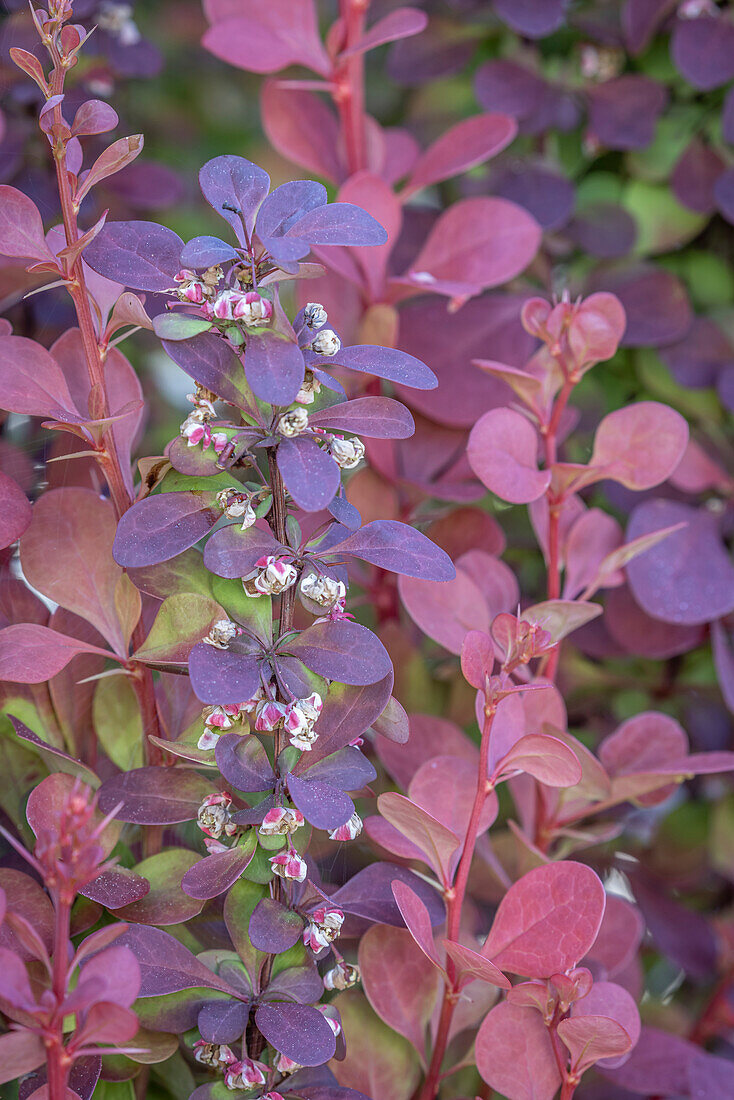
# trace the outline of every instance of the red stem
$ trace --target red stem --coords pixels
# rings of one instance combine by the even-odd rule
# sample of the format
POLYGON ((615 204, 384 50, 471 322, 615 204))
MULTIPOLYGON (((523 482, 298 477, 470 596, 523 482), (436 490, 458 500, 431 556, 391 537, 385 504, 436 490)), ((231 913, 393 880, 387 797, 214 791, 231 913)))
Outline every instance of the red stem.
POLYGON ((71 904, 57 893, 54 897, 55 917, 52 985, 56 1006, 50 1025, 45 1036, 47 1056, 47 1070, 49 1090, 49 1100, 65 1100, 69 1072, 71 1060, 64 1048, 63 1037, 63 1013, 61 1006, 65 998, 68 980, 68 950, 69 944, 71 904))
MULTIPOLYGON (((452 889, 447 892, 447 940, 458 942, 462 911, 482 810, 492 788, 488 781, 488 761, 491 730, 496 708, 485 710, 478 768, 477 787, 460 860, 452 889)), ((442 1064, 448 1042, 451 1023, 458 994, 456 965, 448 958, 447 963, 447 981, 444 985, 444 994, 438 1028, 431 1059, 420 1100, 434 1100, 438 1092, 442 1064)))
MULTIPOLYGON (((560 598, 560 513, 563 503, 563 498, 557 498, 550 488, 545 492, 549 511, 548 526, 547 599, 556 599, 560 598)), ((546 467, 549 468, 557 462, 557 434, 561 418, 576 382, 572 375, 565 380, 543 433, 546 447, 546 467)), ((560 653, 559 644, 550 655, 544 671, 545 676, 551 681, 555 680, 560 653)))
MULTIPOLYGON (((350 176, 366 167, 366 156, 364 70, 364 54, 359 54, 347 59, 334 73, 335 92, 333 96, 340 118, 349 172, 350 176)), ((370 0, 340 0, 340 13, 344 30, 344 49, 353 46, 363 35, 370 0)))

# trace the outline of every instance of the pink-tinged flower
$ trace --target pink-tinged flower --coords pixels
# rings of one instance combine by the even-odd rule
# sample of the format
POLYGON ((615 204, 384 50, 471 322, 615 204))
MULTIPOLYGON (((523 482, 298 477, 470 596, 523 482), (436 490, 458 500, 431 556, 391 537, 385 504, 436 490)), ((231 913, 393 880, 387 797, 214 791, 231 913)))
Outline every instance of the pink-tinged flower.
POLYGON ((175 282, 180 284, 175 290, 176 297, 181 301, 199 305, 204 302, 206 295, 206 289, 195 273, 187 269, 183 269, 174 278, 175 282))
POLYGON ((344 919, 344 912, 337 908, 324 906, 316 910, 309 915, 309 922, 303 931, 303 943, 318 955, 323 949, 331 945, 339 936, 344 919))
POLYGON ((306 369, 304 380, 295 398, 295 402, 302 405, 309 405, 313 403, 316 394, 320 392, 321 384, 319 380, 315 378, 312 371, 306 369))
POLYGON ((294 1073, 303 1067, 300 1064, 292 1060, 285 1055, 281 1053, 278 1056, 275 1067, 278 1072, 284 1075, 289 1075, 294 1073))
POLYGON ((363 827, 363 822, 359 815, 355 812, 351 817, 348 822, 329 833, 330 840, 339 841, 347 841, 352 840, 359 836, 363 827))
POLYGON ((200 750, 207 751, 215 749, 221 735, 213 730, 215 729, 206 728, 197 741, 197 746, 200 750))
POLYGON ((277 425, 277 432, 287 438, 293 438, 303 433, 308 427, 309 420, 307 411, 303 407, 299 407, 283 414, 279 419, 277 425))
POLYGON ((229 488, 217 493, 217 502, 222 509, 224 514, 229 518, 243 520, 241 529, 246 529, 255 524, 257 518, 251 502, 252 495, 234 488, 229 488))
POLYGON ((237 826, 230 821, 230 808, 233 800, 227 792, 208 795, 202 802, 197 815, 197 823, 200 829, 208 836, 215 839, 219 839, 224 834, 232 836, 237 830, 237 826))
POLYGON ((289 736, 290 744, 302 751, 310 751, 318 736, 314 726, 321 712, 323 705, 321 697, 318 693, 314 692, 307 698, 296 700, 288 705, 285 715, 284 727, 289 736))
POLYGON ((246 1057, 240 1061, 232 1063, 225 1072, 224 1078, 226 1087, 233 1090, 238 1089, 250 1089, 265 1084, 268 1071, 268 1066, 246 1057))
POLYGON ((227 649, 231 641, 241 633, 241 628, 229 619, 223 619, 215 622, 211 628, 208 635, 202 639, 204 643, 219 649, 227 649))
POLYGON ((267 555, 262 557, 256 562, 255 569, 243 578, 243 587, 246 594, 252 597, 277 594, 292 586, 298 578, 298 571, 292 563, 278 558, 273 555, 267 555))
POLYGON ((194 1057, 198 1063, 218 1069, 234 1064, 237 1060, 231 1048, 225 1045, 208 1043, 204 1040, 198 1040, 193 1047, 194 1057))
POLYGON ((234 320, 234 308, 236 304, 242 296, 238 291, 227 289, 220 292, 217 296, 211 307, 211 313, 213 317, 219 320, 234 320))
POLYGON ((239 300, 233 306, 234 318, 243 320, 246 326, 257 326, 267 323, 272 319, 273 311, 272 302, 255 291, 250 291, 239 296, 239 300))
POLYGON ((305 820, 300 810, 288 807, 274 807, 267 812, 258 830, 262 835, 290 835, 305 824, 305 820))
POLYGON ((303 313, 304 322, 307 327, 311 329, 315 329, 320 328, 327 323, 328 317, 327 312, 323 305, 319 303, 308 302, 304 308, 303 313))
POLYGON ((225 704, 205 707, 203 713, 205 725, 216 728, 220 730, 229 730, 241 717, 242 704, 225 704))
POLYGON ((349 742, 349 747, 361 748, 365 742, 363 737, 358 737, 349 742))
POLYGON ((184 422, 180 426, 180 434, 186 438, 188 447, 196 446, 203 441, 205 450, 211 440, 211 431, 206 421, 210 414, 206 408, 197 407, 191 411, 184 422))
POLYGON ((329 444, 329 451, 336 464, 342 469, 351 469, 357 466, 364 457, 365 453, 365 447, 362 441, 356 437, 345 439, 336 435, 331 437, 329 444))
POLYGON ((361 975, 358 967, 347 963, 341 958, 336 966, 331 969, 324 974, 323 979, 324 987, 328 990, 344 991, 356 985, 360 980, 361 975))
POLYGON ((262 1100, 285 1100, 281 1093, 275 1091, 271 1091, 263 1095, 262 1100))
POLYGON ((219 840, 213 838, 205 835, 204 844, 208 855, 219 854, 230 849, 229 847, 219 840))
POLYGON ((341 348, 341 341, 334 331, 329 329, 322 329, 315 338, 310 348, 317 354, 328 357, 332 357, 338 353, 341 348))
POLYGON ((329 1015, 329 1006, 320 1004, 315 1006, 325 1019, 334 1034, 335 1038, 338 1038, 342 1030, 341 1025, 337 1019, 329 1015))
POLYGON ((303 882, 307 874, 307 864, 293 848, 273 855, 269 860, 273 873, 284 879, 303 882))
POLYGON ((226 433, 222 432, 217 432, 211 434, 211 442, 213 445, 214 450, 217 455, 221 455, 229 442, 226 433))
POLYGON ((264 688, 261 683, 252 697, 239 705, 242 712, 249 714, 251 714, 256 710, 257 706, 266 696, 264 688))
POLYGON ((205 415, 213 417, 215 414, 214 402, 219 398, 214 392, 203 386, 199 382, 195 382, 195 392, 186 395, 186 399, 190 402, 205 415))
POLYGON ((524 620, 509 613, 504 612, 497 615, 492 622, 491 631, 492 637, 504 652, 503 667, 514 667, 520 664, 526 664, 531 660, 544 654, 554 647, 552 635, 538 624, 524 620))
POLYGON ((254 728, 257 732, 270 732, 274 730, 282 723, 285 710, 285 705, 274 700, 264 699, 256 705, 254 728))
POLYGON ((103 0, 96 13, 95 20, 98 27, 124 47, 136 46, 141 40, 141 33, 133 18, 133 7, 128 3, 119 3, 114 0, 103 0))

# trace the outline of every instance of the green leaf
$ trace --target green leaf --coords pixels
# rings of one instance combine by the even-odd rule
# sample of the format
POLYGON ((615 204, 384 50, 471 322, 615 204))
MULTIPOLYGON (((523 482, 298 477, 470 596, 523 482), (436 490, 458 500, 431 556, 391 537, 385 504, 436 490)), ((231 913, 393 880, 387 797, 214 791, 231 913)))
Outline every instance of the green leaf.
POLYGON ((270 596, 250 597, 245 594, 241 580, 237 578, 224 578, 212 575, 212 589, 214 597, 229 615, 248 628, 261 640, 269 644, 272 639, 272 600, 270 596))
POLYGON ((183 593, 195 593, 212 598, 212 575, 204 566, 202 553, 193 547, 184 551, 168 561, 145 567, 130 569, 129 574, 140 591, 162 600, 167 597, 183 593))
POLYGON ((341 1086, 358 1090, 366 1095, 380 1097, 380 1100, 409 1100, 417 1086, 421 1075, 418 1056, 409 1042, 384 1024, 369 1005, 363 995, 356 990, 338 995, 335 1003, 340 1012, 347 1045, 345 1061, 333 1063, 333 1069, 341 1086))
POLYGON ((171 468, 165 475, 160 484, 160 491, 164 493, 182 491, 192 491, 199 490, 215 493, 228 488, 239 488, 239 483, 233 475, 225 471, 221 472, 210 477, 203 477, 199 478, 184 474, 177 470, 171 468))
POLYGON ((175 341, 185 340, 211 330, 213 326, 212 322, 177 312, 168 312, 157 315, 153 320, 153 330, 160 339, 175 341))
POLYGON ((249 920, 256 906, 269 892, 261 886, 241 876, 235 883, 228 893, 224 903, 224 919, 233 944, 250 977, 253 987, 257 987, 257 982, 265 954, 253 947, 249 935, 249 920))
POLYGON ((636 220, 638 233, 634 251, 639 256, 655 255, 684 245, 698 234, 706 222, 706 218, 684 207, 677 201, 668 187, 639 180, 632 180, 626 187, 623 194, 623 205, 636 220))
POLYGON ((137 698, 128 677, 117 676, 98 681, 94 692, 92 712, 94 728, 99 741, 110 760, 123 771, 139 767, 144 764, 143 743, 143 723, 137 698))
POLYGON ((214 623, 224 617, 222 609, 216 601, 195 593, 182 593, 166 598, 160 608, 148 636, 132 657, 145 663, 157 665, 185 665, 191 648, 205 637, 214 623))
POLYGON ((201 858, 201 854, 187 849, 179 848, 168 848, 136 864, 133 871, 149 880, 151 890, 145 897, 116 911, 115 915, 121 920, 150 925, 165 926, 188 920, 197 915, 204 906, 204 901, 189 897, 181 888, 182 876, 201 858))

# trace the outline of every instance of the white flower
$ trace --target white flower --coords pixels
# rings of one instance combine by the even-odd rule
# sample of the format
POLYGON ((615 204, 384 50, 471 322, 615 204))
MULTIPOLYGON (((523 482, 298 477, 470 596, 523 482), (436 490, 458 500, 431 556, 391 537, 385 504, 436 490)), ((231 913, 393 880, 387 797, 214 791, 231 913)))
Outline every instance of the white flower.
POLYGON ((272 595, 277 594, 292 586, 298 578, 298 569, 290 562, 280 560, 273 555, 266 555, 257 560, 255 569, 242 580, 245 593, 249 596, 256 597, 267 594, 272 595))
POLYGON ((320 392, 321 387, 321 383, 316 379, 311 371, 306 369, 305 376, 297 395, 296 394, 295 402, 302 405, 309 405, 313 403, 316 394, 320 392))
POLYGON ((301 594, 306 598, 321 607, 327 609, 334 607, 339 601, 345 599, 346 591, 344 583, 327 575, 311 572, 301 578, 300 588, 301 594))
POLYGON ((304 945, 310 948, 315 954, 319 954, 323 949, 331 945, 339 936, 344 920, 344 913, 339 908, 322 906, 309 915, 309 922, 303 931, 303 939, 304 945))
POLYGON ((329 839, 339 841, 347 841, 352 840, 359 836, 363 827, 363 822, 359 815, 355 812, 351 817, 348 822, 329 833, 329 839))
POLYGON ((346 439, 334 436, 329 443, 329 450, 332 457, 339 467, 343 469, 351 469, 357 466, 364 457, 365 453, 365 447, 362 441, 356 437, 346 439))
POLYGON ((299 435, 307 429, 308 425, 308 414, 304 407, 299 407, 283 414, 279 419, 277 426, 277 431, 286 438, 292 438, 299 435))
POLYGON ((289 736, 290 744, 302 751, 310 751, 318 736, 314 726, 321 712, 323 705, 321 697, 318 693, 314 692, 307 698, 296 700, 287 706, 284 721, 284 727, 289 736))
POLYGON ((337 354, 341 347, 341 341, 334 331, 329 329, 322 329, 315 338, 311 346, 312 350, 320 355, 331 357, 337 354))
POLYGON ((226 516, 233 519, 243 518, 242 529, 247 529, 255 523, 257 518, 251 502, 251 495, 234 488, 229 488, 217 493, 217 501, 226 516))
POLYGON ((328 316, 323 304, 310 302, 304 308, 304 321, 307 327, 313 329, 320 328, 327 323, 328 316))
POLYGON ((231 822, 230 808, 232 803, 231 795, 224 793, 208 795, 202 802, 197 815, 197 823, 200 829, 210 838, 217 840, 223 835, 233 836, 238 827, 231 822))
POLYGON ((347 964, 344 960, 340 960, 337 965, 326 973, 323 978, 324 987, 328 990, 335 990, 342 991, 351 988, 360 981, 360 972, 358 967, 353 965, 347 964))
POLYGON ((260 834, 265 836, 280 835, 290 835, 305 824, 305 820, 300 810, 288 807, 274 807, 267 812, 258 830, 260 834))
POLYGON ((222 619, 214 623, 206 637, 202 639, 204 643, 223 650, 228 649, 230 643, 241 631, 237 624, 228 619, 222 619))

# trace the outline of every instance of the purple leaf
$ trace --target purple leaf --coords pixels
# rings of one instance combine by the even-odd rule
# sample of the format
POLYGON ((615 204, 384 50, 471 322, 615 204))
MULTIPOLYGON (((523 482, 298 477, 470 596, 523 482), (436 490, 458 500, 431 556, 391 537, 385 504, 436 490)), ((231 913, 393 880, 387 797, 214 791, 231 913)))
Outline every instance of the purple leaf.
POLYGON ((308 1066, 320 1065, 332 1058, 336 1047, 334 1035, 324 1017, 313 1006, 288 1003, 260 1004, 257 1010, 255 1019, 258 1028, 267 1041, 277 1050, 301 1065, 308 1066))
POLYGON ((244 158, 226 154, 208 161, 199 171, 199 181, 202 192, 212 208, 231 225, 241 243, 246 244, 245 234, 252 235, 257 208, 268 192, 270 183, 267 173, 244 158))
POLYGON ((304 926, 303 920, 297 913, 271 898, 263 898, 254 909, 249 924, 249 936, 254 947, 267 953, 278 954, 285 952, 299 940, 304 926))
POLYGON ((629 73, 593 86, 588 90, 590 126, 600 142, 611 149, 620 150, 643 149, 652 142, 657 120, 664 110, 668 96, 664 85, 644 75, 629 73))
POLYGON ((290 773, 288 780, 288 789, 294 803, 304 816, 315 828, 332 830, 346 823, 354 813, 354 806, 351 799, 342 791, 321 780, 301 779, 290 773))
POLYGON ((682 76, 698 90, 709 91, 726 83, 734 77, 734 25, 726 13, 717 9, 714 17, 706 13, 693 18, 678 18, 675 23, 670 48, 672 60, 682 76))
POLYGON ((687 526, 675 532, 629 563, 626 568, 629 583, 637 603, 650 615, 665 622, 685 625, 709 622, 730 613, 734 608, 734 569, 721 539, 718 517, 705 510, 696 510, 680 503, 661 499, 642 502, 632 513, 627 532, 628 541, 676 523, 684 522, 687 526))
POLYGON ((183 876, 181 883, 182 890, 191 897, 201 900, 213 898, 228 890, 242 874, 252 859, 257 849, 255 845, 236 845, 226 851, 207 855, 192 866, 183 876))
POLYGON ((46 242, 41 217, 37 208, 30 198, 15 188, 3 184, 0 188, 0 253, 7 257, 32 259, 39 261, 52 261, 54 258, 46 242))
POLYGON ((626 255, 632 248, 635 242, 637 231, 635 220, 623 207, 611 202, 597 202, 584 205, 577 213, 565 230, 568 236, 583 250, 603 259, 613 259, 626 255))
POLYGON ((110 813, 118 803, 123 803, 116 815, 117 820, 149 825, 158 824, 171 824, 195 819, 201 801, 215 790, 211 783, 191 770, 173 767, 142 767, 113 777, 102 784, 99 793, 99 805, 103 813, 110 813))
POLYGON ((291 967, 281 971, 270 982, 264 995, 264 1000, 273 1001, 292 1000, 302 1004, 309 1004, 320 1000, 323 994, 323 982, 314 964, 309 961, 306 965, 291 967))
POLYGON ((331 515, 341 524, 351 530, 357 530, 361 525, 361 516, 358 510, 344 497, 337 496, 328 504, 328 509, 331 515))
POLYGON ((204 333, 191 339, 179 341, 163 341, 162 346, 168 356, 190 376, 235 406, 247 409, 251 408, 251 397, 242 364, 225 339, 210 333, 204 333))
POLYGON ((435 375, 422 361, 398 349, 365 345, 355 345, 348 347, 343 347, 333 360, 333 364, 345 366, 350 369, 368 373, 410 387, 422 390, 433 389, 439 384, 435 375))
POLYGON ((207 1042, 219 1044, 227 1044, 242 1038, 248 1022, 250 1006, 244 1002, 228 1000, 224 1001, 216 1000, 203 1005, 198 1015, 197 1026, 201 1037, 207 1042))
POLYGON ((367 211, 351 203, 337 202, 311 209, 286 232, 287 237, 302 240, 314 245, 369 246, 377 246, 387 243, 387 232, 367 211))
POLYGON ((728 1096, 732 1096, 732 1062, 730 1058, 719 1057, 701 1050, 691 1060, 688 1068, 689 1094, 692 1100, 724 1100, 728 1096))
POLYGON ((194 545, 207 534, 222 514, 216 503, 216 491, 192 491, 164 493, 148 497, 138 502, 123 515, 118 525, 113 546, 113 555, 118 564, 127 567, 142 567, 166 561, 194 545))
POLYGON ((420 532, 405 524, 389 520, 379 520, 367 524, 348 538, 331 548, 329 552, 340 555, 344 553, 351 554, 381 568, 405 575, 431 581, 451 580, 455 577, 456 571, 448 555, 420 532))
POLYGON ((265 749, 256 736, 243 737, 237 734, 227 734, 219 738, 215 750, 217 764, 225 779, 236 788, 245 792, 269 791, 273 789, 275 777, 265 749))
MULTIPOLYGON (((307 757, 309 767, 348 745, 351 741, 360 736, 376 721, 389 702, 393 681, 392 670, 383 679, 370 685, 350 686, 343 684, 332 684, 325 700, 322 712, 318 721, 318 740, 307 757)), ((308 765, 304 755, 294 769, 299 775, 308 765)))
POLYGON ((306 511, 314 512, 326 507, 336 494, 340 483, 340 470, 329 454, 318 446, 314 440, 304 436, 293 439, 285 439, 278 448, 277 455, 278 466, 286 487, 297 504, 306 511))
MULTIPOLYGON (((358 791, 374 780, 377 775, 375 768, 359 749, 354 747, 346 747, 314 763, 310 761, 311 754, 303 754, 299 760, 294 771, 302 776, 306 772, 308 780, 319 779, 344 791, 358 791)), ((323 714, 319 721, 319 728, 323 718, 323 714)))
POLYGON ((531 38, 543 38, 563 26, 568 0, 495 0, 494 7, 499 18, 520 35, 531 38))
POLYGON ((323 185, 315 181, 300 180, 286 182, 273 190, 262 203, 257 215, 257 232, 261 239, 283 238, 295 224, 309 212, 327 204, 327 191, 323 185))
POLYGON ((351 685, 362 685, 375 683, 388 675, 392 667, 387 651, 377 637, 365 627, 355 622, 343 620, 318 624, 308 628, 295 639, 288 639, 283 645, 283 649, 297 657, 309 668, 319 675, 351 685))
POLYGON ((110 909, 118 909, 135 902, 148 895, 150 891, 150 884, 147 879, 125 868, 118 866, 106 871, 99 875, 79 891, 82 895, 110 909))
POLYGON ((174 276, 179 273, 181 266, 180 259, 183 243, 180 237, 169 229, 154 222, 130 221, 126 222, 107 223, 84 251, 84 259, 93 270, 106 277, 134 289, 155 292, 162 292, 174 286, 174 276))
POLYGON ((255 692, 260 682, 259 657, 251 653, 239 652, 231 648, 227 650, 220 650, 205 643, 194 645, 189 657, 189 673, 193 690, 202 703, 215 704, 234 704, 250 698, 255 692))
POLYGON ((628 1089, 643 1095, 669 1097, 680 1097, 681 1087, 688 1079, 688 1069, 693 1057, 701 1051, 699 1047, 673 1034, 650 1027, 643 1027, 637 1044, 624 1066, 612 1071, 603 1071, 604 1075, 622 1089, 628 1089))
POLYGON ((414 433, 415 425, 412 416, 407 408, 399 402, 387 397, 362 397, 335 405, 312 414, 309 418, 309 422, 312 427, 321 427, 329 431, 338 430, 345 430, 373 438, 408 438, 414 433))
POLYGON ((244 360, 244 368, 247 379, 255 394, 262 400, 275 405, 288 405, 293 401, 303 380, 305 369, 303 353, 294 340, 275 333, 265 335, 250 335, 247 339, 244 360))
POLYGON ((217 530, 208 541, 204 551, 204 563, 207 569, 221 577, 230 578, 240 578, 251 572, 259 558, 276 552, 282 547, 273 537, 269 530, 265 531, 255 526, 243 530, 238 522, 217 530))
POLYGON ((632 347, 665 345, 681 339, 689 329, 693 315, 685 286, 679 278, 672 273, 649 265, 639 265, 604 277, 603 289, 612 293, 620 299, 626 315, 627 323, 622 345, 632 347))
POLYGON ((404 920, 393 895, 392 885, 397 881, 404 883, 417 895, 426 908, 432 925, 439 925, 445 918, 444 904, 436 890, 406 868, 393 864, 383 862, 371 864, 359 871, 342 887, 333 894, 331 900, 345 911, 372 921, 402 927, 404 920))
POLYGON ((555 230, 566 224, 573 210, 575 201, 575 192, 573 184, 563 176, 543 168, 523 163, 515 169, 508 169, 500 173, 493 181, 493 192, 500 197, 515 203, 527 210, 538 222, 544 230, 555 230))
POLYGON ((200 236, 192 239, 185 244, 181 254, 181 262, 183 268, 207 268, 231 260, 238 259, 239 253, 229 244, 214 236, 200 236))
POLYGON ((141 980, 140 998, 155 997, 199 987, 215 989, 240 998, 238 992, 198 961, 186 947, 169 934, 150 926, 134 925, 121 935, 116 943, 130 947, 140 966, 141 980))

